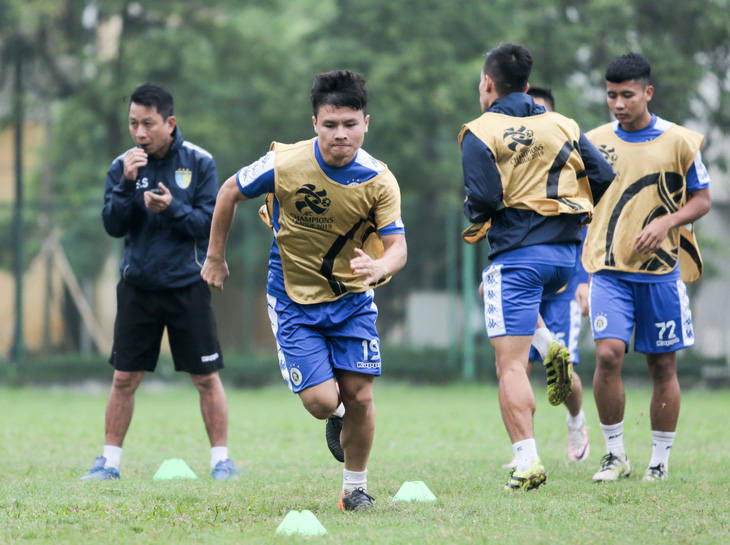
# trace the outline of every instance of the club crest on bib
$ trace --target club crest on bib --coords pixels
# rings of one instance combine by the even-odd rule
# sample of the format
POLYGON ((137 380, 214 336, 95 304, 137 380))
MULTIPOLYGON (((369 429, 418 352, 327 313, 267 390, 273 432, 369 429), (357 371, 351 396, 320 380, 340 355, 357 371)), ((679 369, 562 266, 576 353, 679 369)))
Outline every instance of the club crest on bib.
POLYGON ((295 194, 301 197, 295 204, 298 211, 301 213, 307 208, 312 212, 321 215, 325 213, 331 204, 331 200, 327 196, 326 190, 317 191, 315 186, 312 184, 304 184, 295 194))
POLYGON ((516 152, 519 147, 526 148, 532 145, 534 141, 534 132, 530 129, 526 129, 525 125, 516 129, 511 127, 505 130, 503 134, 503 139, 510 139, 511 141, 506 145, 511 151, 516 152))
POLYGON ((299 199, 293 202, 298 213, 289 213, 288 215, 295 224, 309 228, 321 230, 332 230, 335 220, 330 210, 331 200, 324 189, 318 190, 314 184, 304 184, 295 192, 295 196, 299 199))
POLYGON ((618 160, 618 156, 615 149, 604 144, 600 144, 602 145, 597 146, 597 149, 610 164, 615 167, 615 165, 618 160))
POLYGON ((523 125, 516 129, 511 127, 504 130, 503 135, 503 139, 508 149, 515 153, 508 161, 515 167, 522 165, 544 155, 544 146, 538 142, 533 129, 528 129, 523 125))
POLYGON ((178 186, 182 189, 187 189, 191 182, 192 178, 192 174, 191 170, 187 169, 179 169, 175 171, 175 181, 178 186))

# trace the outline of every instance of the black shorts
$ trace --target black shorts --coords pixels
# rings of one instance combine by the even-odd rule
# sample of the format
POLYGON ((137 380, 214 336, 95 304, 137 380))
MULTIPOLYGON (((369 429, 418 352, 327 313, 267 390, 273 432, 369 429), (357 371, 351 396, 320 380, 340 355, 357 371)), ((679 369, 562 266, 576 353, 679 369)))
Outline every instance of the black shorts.
POLYGON ((117 286, 117 312, 114 330, 114 342, 109 363, 118 371, 154 371, 158 360, 163 333, 166 326, 171 350, 176 371, 182 371, 193 374, 208 374, 223 368, 223 362, 211 300, 209 287, 203 280, 182 288, 150 291, 138 288, 122 279, 117 286))

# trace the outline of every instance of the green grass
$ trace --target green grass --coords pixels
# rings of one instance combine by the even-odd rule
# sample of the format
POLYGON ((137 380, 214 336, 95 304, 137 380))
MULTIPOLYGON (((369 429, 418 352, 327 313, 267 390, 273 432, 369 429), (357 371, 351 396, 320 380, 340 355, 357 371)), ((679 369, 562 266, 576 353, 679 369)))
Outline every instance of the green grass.
POLYGON ((231 455, 245 470, 239 482, 214 482, 207 476, 209 452, 193 386, 159 390, 145 388, 138 393, 134 420, 125 443, 121 481, 85 483, 79 481, 101 449, 106 392, 65 389, 0 389, 0 543, 344 543, 451 543, 550 544, 577 543, 660 543, 713 544, 730 542, 728 454, 730 441, 725 422, 730 412, 730 397, 726 391, 685 391, 678 433, 672 456, 668 483, 641 483, 651 450, 648 411, 649 389, 628 389, 625 431, 627 449, 636 473, 619 483, 597 485, 590 481, 605 447, 590 392, 585 397, 592 452, 586 464, 567 463, 565 409, 549 407, 542 389, 537 389, 536 437, 542 460, 549 473, 547 486, 525 494, 508 495, 500 491, 508 472, 500 466, 511 458, 511 447, 501 422, 495 386, 414 387, 380 381, 376 386, 378 426, 369 468, 369 491, 378 499, 374 512, 342 513, 337 508, 342 466, 332 459, 324 443, 324 424, 311 418, 284 386, 252 390, 229 390, 231 455), (274 530, 291 509, 310 509, 330 533, 323 537, 279 536, 274 530), (198 480, 152 481, 156 469, 167 458, 183 458, 199 476, 198 480), (403 481, 424 481, 439 499, 431 503, 391 503, 403 481))

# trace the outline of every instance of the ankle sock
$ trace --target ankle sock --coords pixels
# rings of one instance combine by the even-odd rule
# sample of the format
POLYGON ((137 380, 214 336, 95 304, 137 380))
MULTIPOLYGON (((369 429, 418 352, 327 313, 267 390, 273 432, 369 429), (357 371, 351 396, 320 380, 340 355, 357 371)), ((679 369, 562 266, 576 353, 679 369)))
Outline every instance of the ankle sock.
POLYGON ((105 467, 112 468, 119 470, 121 461, 122 449, 123 448, 111 445, 104 445, 103 450, 103 456, 106 458, 105 467))

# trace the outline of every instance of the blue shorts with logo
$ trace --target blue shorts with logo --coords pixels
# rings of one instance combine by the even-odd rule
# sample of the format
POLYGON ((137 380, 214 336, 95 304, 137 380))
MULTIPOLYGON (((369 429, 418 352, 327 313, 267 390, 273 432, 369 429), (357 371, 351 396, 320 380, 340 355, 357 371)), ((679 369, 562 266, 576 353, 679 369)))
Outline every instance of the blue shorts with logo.
POLYGON ((627 352, 632 332, 635 328, 635 351, 646 353, 661 353, 672 352, 695 344, 690 304, 685 283, 676 275, 669 275, 654 282, 628 280, 620 275, 611 274, 606 271, 593 274, 590 286, 590 304, 591 326, 594 340, 613 338, 625 342, 627 352))
POLYGON ((267 294, 269 319, 277 344, 280 370, 290 389, 295 393, 334 378, 334 368, 378 376, 382 373, 379 346, 380 340, 375 326, 378 310, 373 299, 373 289, 365 292, 349 295, 332 302, 304 305, 267 294))
POLYGON ((577 245, 556 245, 552 248, 544 248, 551 245, 540 245, 520 249, 498 257, 482 274, 486 324, 488 337, 533 335, 535 331, 541 303, 543 296, 555 293, 569 281, 573 272, 577 245), (544 250, 544 257, 555 256, 560 257, 551 262, 541 257, 544 250), (560 263, 570 263, 570 266, 556 265, 556 261, 560 263))

